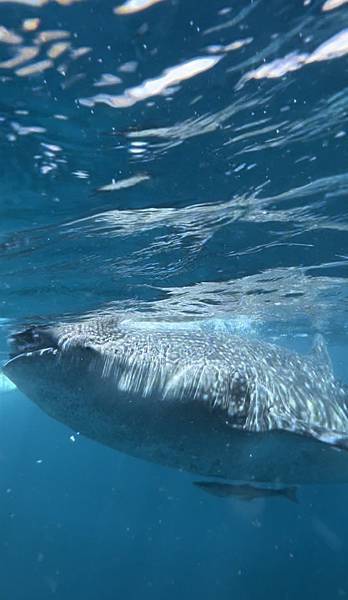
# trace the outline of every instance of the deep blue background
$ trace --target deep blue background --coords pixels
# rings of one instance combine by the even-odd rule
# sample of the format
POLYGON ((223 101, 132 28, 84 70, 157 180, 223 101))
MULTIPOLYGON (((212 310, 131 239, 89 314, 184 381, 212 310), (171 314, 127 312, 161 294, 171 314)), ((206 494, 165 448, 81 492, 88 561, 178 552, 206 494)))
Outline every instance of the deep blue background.
MULTIPOLYGON (((87 0, 69 5, 50 2, 39 8, 0 1, 0 24, 24 38, 17 44, 0 43, 0 361, 7 359, 6 335, 29 323, 80 319, 83 315, 128 310, 176 318, 190 315, 229 319, 241 333, 268 339, 306 353, 316 332, 326 336, 337 375, 348 383, 347 358, 348 256, 347 41, 341 43, 341 54, 302 67, 283 76, 251 78, 251 71, 295 53, 308 55, 336 34, 348 35, 348 7, 323 12, 323 1, 244 0, 226 1, 166 0, 134 15, 114 15, 114 2, 87 0), (172 89, 122 110, 101 104, 88 108, 82 100, 103 93, 116 95, 192 58, 217 56, 224 56, 212 69, 179 83, 172 89), (39 31, 67 30, 72 48, 89 47, 89 52, 75 61, 69 49, 43 74, 24 77, 2 64, 24 46, 33 47, 39 31), (98 192, 99 187, 145 173, 150 179, 112 192, 98 192), (94 87, 103 72, 120 76, 123 83, 114 87, 94 87), (37 32, 22 32, 23 18, 41 18, 37 32), (240 49, 224 51, 228 43, 252 38, 240 49), (129 61, 135 62, 133 73, 118 68, 129 61)), ((344 598, 348 593, 348 486, 302 486, 297 505, 276 497, 248 502, 210 497, 192 485, 192 476, 137 461, 85 439, 50 419, 17 391, 0 392, 0 600, 159 598, 245 599, 344 598)), ((49 44, 42 44, 36 61, 45 59, 49 44)))

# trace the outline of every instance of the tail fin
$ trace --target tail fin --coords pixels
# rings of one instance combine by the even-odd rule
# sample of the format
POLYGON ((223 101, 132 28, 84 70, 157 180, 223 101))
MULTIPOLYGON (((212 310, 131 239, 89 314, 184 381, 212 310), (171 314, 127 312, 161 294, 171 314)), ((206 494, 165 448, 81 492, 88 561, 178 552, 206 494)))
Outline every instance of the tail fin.
POLYGON ((297 503, 298 503, 297 491, 297 487, 293 486, 292 487, 288 487, 283 489, 282 492, 287 499, 292 502, 297 503))

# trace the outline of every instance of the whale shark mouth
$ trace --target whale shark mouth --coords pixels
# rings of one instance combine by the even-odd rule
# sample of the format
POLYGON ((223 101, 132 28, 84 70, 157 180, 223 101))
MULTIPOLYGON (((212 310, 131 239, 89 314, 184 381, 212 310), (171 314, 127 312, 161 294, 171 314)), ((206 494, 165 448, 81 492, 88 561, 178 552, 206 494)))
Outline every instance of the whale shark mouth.
POLYGON ((34 326, 23 331, 12 335, 9 338, 9 357, 10 361, 23 356, 30 356, 36 354, 40 356, 45 353, 50 353, 57 354, 59 349, 58 346, 58 338, 53 327, 47 326, 34 326))

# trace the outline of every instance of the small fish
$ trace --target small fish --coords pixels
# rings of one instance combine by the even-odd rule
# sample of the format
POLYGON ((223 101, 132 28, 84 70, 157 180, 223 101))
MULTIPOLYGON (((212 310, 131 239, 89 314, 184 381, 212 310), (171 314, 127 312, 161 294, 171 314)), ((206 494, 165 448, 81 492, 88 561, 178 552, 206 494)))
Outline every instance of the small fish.
POLYGON ((267 488, 259 487, 248 484, 234 484, 214 482, 196 481, 194 485, 212 495, 220 497, 234 497, 240 500, 249 501, 259 498, 273 497, 278 496, 288 499, 290 501, 297 503, 297 487, 267 488))
POLYGON ((112 182, 96 189, 97 192, 107 192, 114 191, 127 188, 132 187, 139 183, 150 179, 149 175, 145 174, 137 174, 137 175, 121 180, 112 180, 112 182))

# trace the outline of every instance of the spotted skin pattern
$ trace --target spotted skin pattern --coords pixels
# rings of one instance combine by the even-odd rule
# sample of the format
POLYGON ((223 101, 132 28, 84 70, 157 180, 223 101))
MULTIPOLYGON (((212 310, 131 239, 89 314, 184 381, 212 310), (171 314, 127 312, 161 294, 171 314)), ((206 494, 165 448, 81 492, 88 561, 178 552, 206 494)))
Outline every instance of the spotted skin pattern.
POLYGON ((348 412, 346 402, 347 396, 345 388, 335 380, 324 340, 320 335, 316 337, 312 353, 306 357, 268 343, 236 336, 226 332, 206 332, 203 327, 187 331, 173 327, 149 327, 146 323, 107 318, 59 328, 59 345, 63 350, 77 345, 94 349, 103 359, 103 377, 112 377, 115 383, 115 389, 130 394, 137 394, 145 398, 154 396, 164 402, 178 401, 182 402, 193 401, 206 403, 213 408, 219 408, 226 412, 232 426, 252 431, 266 431, 271 429, 310 432, 320 437, 321 430, 348 432, 348 412))

